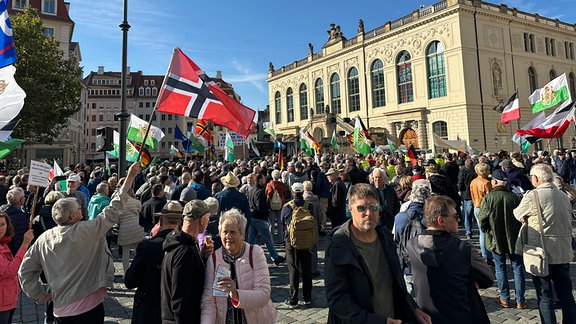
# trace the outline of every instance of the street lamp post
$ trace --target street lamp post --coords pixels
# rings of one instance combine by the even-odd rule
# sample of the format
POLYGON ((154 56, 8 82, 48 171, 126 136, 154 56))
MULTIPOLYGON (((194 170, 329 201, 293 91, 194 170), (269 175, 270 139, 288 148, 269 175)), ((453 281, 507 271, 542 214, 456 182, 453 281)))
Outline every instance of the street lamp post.
POLYGON ((126 171, 126 143, 127 121, 129 115, 126 109, 127 67, 127 40, 128 32, 131 26, 129 25, 127 20, 128 0, 123 0, 123 21, 119 26, 122 31, 122 51, 121 92, 121 111, 116 115, 120 122, 120 137, 118 162, 119 164, 118 173, 120 177, 124 176, 126 171))

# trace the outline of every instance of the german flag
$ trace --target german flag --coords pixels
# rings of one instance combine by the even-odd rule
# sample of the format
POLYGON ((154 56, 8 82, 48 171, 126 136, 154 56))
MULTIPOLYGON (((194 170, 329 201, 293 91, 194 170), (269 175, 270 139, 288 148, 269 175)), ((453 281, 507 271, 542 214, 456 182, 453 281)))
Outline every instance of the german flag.
POLYGON ((201 136, 207 140, 210 144, 213 143, 213 137, 211 133, 211 131, 208 127, 208 126, 204 120, 198 119, 195 130, 195 134, 197 134, 201 136))

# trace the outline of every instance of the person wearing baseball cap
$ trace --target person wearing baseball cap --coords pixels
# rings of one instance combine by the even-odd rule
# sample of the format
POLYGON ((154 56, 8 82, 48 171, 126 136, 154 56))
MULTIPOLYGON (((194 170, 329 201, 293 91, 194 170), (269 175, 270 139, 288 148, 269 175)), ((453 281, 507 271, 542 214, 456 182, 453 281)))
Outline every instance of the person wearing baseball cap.
POLYGON ((75 173, 71 173, 68 177, 66 182, 66 191, 65 193, 66 197, 74 197, 77 201, 81 208, 82 212, 82 220, 88 220, 88 199, 85 193, 84 193, 78 189, 82 186, 81 177, 75 173))
POLYGON ((183 213, 183 208, 177 200, 172 200, 167 202, 159 213, 154 214, 160 219, 152 232, 157 232, 151 237, 143 240, 138 244, 134 258, 124 277, 125 286, 129 289, 136 288, 133 307, 132 322, 137 323, 151 322, 152 323, 161 323, 161 299, 160 286, 162 261, 164 256, 164 252, 162 247, 167 235, 174 230, 182 223, 183 213))
POLYGON ((192 200, 185 205, 183 211, 183 222, 181 228, 175 230, 168 234, 163 245, 165 255, 162 265, 160 286, 161 294, 161 304, 162 322, 179 323, 200 323, 200 310, 201 300, 204 288, 205 270, 204 265, 208 257, 213 251, 213 242, 205 240, 199 250, 197 236, 205 231, 209 222, 210 212, 208 205, 203 200, 192 200))

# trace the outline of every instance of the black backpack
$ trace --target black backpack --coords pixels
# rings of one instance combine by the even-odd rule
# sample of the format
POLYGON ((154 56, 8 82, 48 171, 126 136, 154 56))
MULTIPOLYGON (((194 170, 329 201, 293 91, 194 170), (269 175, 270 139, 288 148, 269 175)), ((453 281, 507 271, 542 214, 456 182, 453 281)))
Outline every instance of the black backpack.
POLYGON ((411 214, 404 212, 402 213, 408 218, 408 222, 402 231, 402 235, 399 244, 399 248, 398 252, 400 259, 403 268, 410 267, 410 263, 406 247, 408 246, 409 240, 415 237, 419 234, 423 232, 426 228, 422 223, 423 214, 414 210, 411 214))

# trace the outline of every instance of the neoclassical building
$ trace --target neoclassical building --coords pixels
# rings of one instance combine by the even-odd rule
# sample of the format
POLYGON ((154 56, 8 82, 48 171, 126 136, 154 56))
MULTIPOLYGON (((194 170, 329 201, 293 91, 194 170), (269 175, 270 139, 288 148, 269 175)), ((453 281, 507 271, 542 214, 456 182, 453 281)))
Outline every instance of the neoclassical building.
MULTIPOLYGON (((418 8, 408 15, 387 23, 373 30, 365 31, 363 20, 359 21, 358 30, 346 35, 335 23, 330 25, 327 42, 316 52, 310 43, 307 57, 276 69, 271 62, 268 75, 269 91, 269 115, 278 133, 283 134, 285 140, 296 139, 301 130, 309 131, 316 139, 330 138, 334 129, 341 135, 351 132, 355 116, 360 116, 378 144, 386 144, 386 138, 394 139, 403 144, 433 150, 432 132, 445 139, 463 138, 476 150, 519 150, 519 146, 510 140, 514 132, 533 118, 528 100, 530 94, 557 76, 566 73, 571 93, 575 99, 576 59, 575 55, 576 25, 520 11, 502 4, 498 5, 476 0, 445 0, 430 6, 418 8), (512 94, 518 88, 522 118, 507 125, 500 123, 500 114, 492 110, 500 100, 512 94)), ((551 148, 575 146, 574 128, 570 128, 562 138, 550 141, 551 148)), ((538 148, 548 146, 549 140, 535 144, 538 148)))

